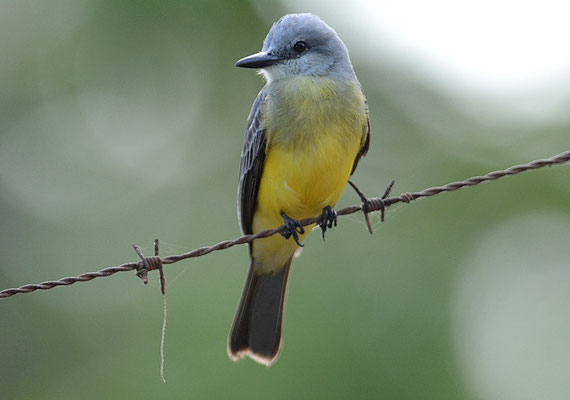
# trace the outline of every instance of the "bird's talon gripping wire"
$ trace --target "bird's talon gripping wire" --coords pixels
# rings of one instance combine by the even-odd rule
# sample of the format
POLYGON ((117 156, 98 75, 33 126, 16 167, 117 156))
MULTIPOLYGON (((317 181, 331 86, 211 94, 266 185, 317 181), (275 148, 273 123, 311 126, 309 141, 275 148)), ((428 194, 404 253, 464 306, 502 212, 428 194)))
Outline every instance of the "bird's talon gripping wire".
POLYGON ((337 218, 338 214, 332 207, 326 206, 323 210, 321 220, 319 225, 322 231, 322 237, 324 242, 325 238, 325 233, 328 228, 332 228, 333 226, 337 226, 337 218))
POLYGON ((305 246, 299 242, 299 234, 305 234, 305 229, 298 220, 295 220, 289 217, 283 212, 280 213, 284 221, 284 224, 286 228, 286 231, 280 233, 283 238, 288 239, 292 236, 296 243, 300 248, 305 246))

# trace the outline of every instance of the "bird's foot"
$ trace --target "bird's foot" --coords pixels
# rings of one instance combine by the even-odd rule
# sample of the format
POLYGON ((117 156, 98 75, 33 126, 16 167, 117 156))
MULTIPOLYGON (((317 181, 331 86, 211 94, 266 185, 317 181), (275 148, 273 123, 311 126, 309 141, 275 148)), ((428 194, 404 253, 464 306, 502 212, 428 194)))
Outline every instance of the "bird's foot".
POLYGON ((326 206, 323 210, 320 223, 319 225, 322 231, 322 236, 324 242, 325 239, 325 233, 328 228, 332 228, 333 226, 337 226, 337 213, 331 206, 326 206))
POLYGON ((299 234, 305 234, 305 229, 298 220, 295 220, 289 217, 283 212, 280 213, 284 221, 284 224, 286 228, 285 232, 279 233, 286 239, 290 239, 291 235, 299 247, 305 246, 299 242, 299 234))

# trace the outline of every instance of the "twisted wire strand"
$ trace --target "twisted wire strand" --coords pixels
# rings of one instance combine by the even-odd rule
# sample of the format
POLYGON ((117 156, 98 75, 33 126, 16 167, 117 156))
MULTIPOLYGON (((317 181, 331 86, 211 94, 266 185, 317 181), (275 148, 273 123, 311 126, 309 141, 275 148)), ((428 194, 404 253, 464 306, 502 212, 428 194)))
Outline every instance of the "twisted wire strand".
MULTIPOLYGON (((223 241, 211 246, 204 246, 182 254, 167 256, 162 258, 152 257, 143 257, 140 263, 133 262, 103 269, 96 272, 89 272, 73 277, 67 277, 54 281, 48 281, 37 284, 28 284, 15 288, 11 288, 0 291, 0 298, 6 298, 21 293, 28 293, 38 290, 47 290, 59 286, 71 285, 77 282, 85 282, 96 278, 109 276, 118 272, 136 270, 140 276, 153 269, 158 269, 158 265, 173 264, 185 259, 203 256, 212 252, 227 249, 234 246, 252 242, 257 239, 268 237, 285 231, 285 225, 275 228, 262 231, 255 234, 241 236, 235 239, 223 241)), ((451 182, 443 186, 431 187, 418 192, 404 193, 395 197, 365 199, 362 205, 355 205, 346 207, 337 211, 338 215, 348 215, 364 210, 365 214, 376 211, 381 211, 394 204, 402 202, 408 203, 419 198, 433 196, 443 192, 455 191, 464 187, 477 185, 484 182, 496 180, 511 175, 515 175, 527 171, 570 162, 570 151, 566 151, 551 158, 535 160, 526 164, 516 165, 506 169, 491 172, 485 175, 472 177, 462 181, 451 182)), ((322 216, 318 216, 300 221, 303 226, 311 225, 320 222, 322 216)))
POLYGON ((0 291, 0 298, 5 298, 21 293, 28 293, 37 290, 47 290, 59 286, 66 286, 71 285, 77 282, 86 282, 99 277, 106 277, 114 274, 118 272, 130 271, 138 268, 139 263, 126 263, 121 265, 107 268, 94 272, 83 273, 83 274, 73 277, 65 277, 55 281, 47 281, 36 284, 29 284, 14 288, 7 289, 0 291))

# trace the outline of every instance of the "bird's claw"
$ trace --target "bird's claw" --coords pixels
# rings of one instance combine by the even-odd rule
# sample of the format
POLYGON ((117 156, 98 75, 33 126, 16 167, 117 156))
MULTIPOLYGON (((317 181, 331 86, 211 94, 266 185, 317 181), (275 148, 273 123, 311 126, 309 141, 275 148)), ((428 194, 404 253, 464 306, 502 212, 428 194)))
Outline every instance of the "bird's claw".
POLYGON ((338 214, 332 207, 326 206, 323 210, 321 220, 319 225, 322 231, 322 237, 324 242, 325 238, 325 233, 328 228, 332 228, 333 226, 337 226, 337 218, 338 214))
POLYGON ((305 246, 299 242, 299 234, 304 234, 305 230, 300 221, 293 219, 289 217, 283 212, 280 213, 284 221, 284 224, 286 228, 285 232, 280 232, 281 236, 288 240, 292 236, 296 243, 300 247, 305 246))

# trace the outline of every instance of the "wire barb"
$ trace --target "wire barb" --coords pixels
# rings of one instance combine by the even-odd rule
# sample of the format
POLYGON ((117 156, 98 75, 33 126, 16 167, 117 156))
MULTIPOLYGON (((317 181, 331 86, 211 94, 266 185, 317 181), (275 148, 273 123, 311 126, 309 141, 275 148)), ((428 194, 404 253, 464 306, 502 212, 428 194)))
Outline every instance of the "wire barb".
MULTIPOLYGON (((135 270, 140 271, 144 269, 146 272, 156 269, 162 270, 163 264, 172 264, 185 259, 203 256, 212 252, 227 249, 234 246, 252 242, 257 239, 268 237, 285 231, 286 227, 283 225, 276 228, 262 231, 255 234, 241 236, 235 239, 223 241, 211 246, 200 247, 186 253, 164 257, 144 257, 137 245, 134 249, 142 260, 138 263, 133 262, 103 269, 99 271, 85 273, 75 277, 68 277, 55 281, 48 281, 36 284, 23 285, 17 288, 11 288, 0 291, 0 298, 6 298, 21 293, 28 293, 38 290, 47 290, 59 286, 65 286, 80 282, 89 281, 96 278, 109 276, 118 272, 135 270)), ((361 211, 365 211, 365 215, 374 211, 381 211, 394 204, 401 202, 408 203, 419 198, 433 196, 443 192, 455 191, 464 187, 477 185, 483 182, 496 180, 506 176, 519 174, 526 171, 533 170, 549 166, 564 164, 570 161, 570 151, 566 151, 547 159, 541 159, 532 161, 526 164, 516 165, 504 170, 494 171, 482 176, 473 177, 462 181, 452 182, 442 186, 428 188, 418 192, 404 193, 396 197, 384 197, 368 199, 368 206, 349 206, 337 211, 338 215, 348 215, 361 211)), ((300 221, 301 226, 306 226, 320 222, 322 215, 300 221)), ((155 249, 157 250, 159 242, 155 241, 155 249)))
POLYGON ((141 262, 138 263, 136 269, 137 271, 136 276, 142 279, 144 284, 148 284, 148 272, 154 270, 159 269, 161 292, 163 295, 166 293, 165 286, 165 279, 163 269, 163 262, 159 255, 159 240, 154 238, 154 256, 145 257, 143 254, 141 249, 138 245, 134 244, 132 246, 134 250, 141 259, 141 262))
POLYGON ((390 193, 395 182, 393 179, 388 185, 385 190, 383 194, 380 198, 374 198, 370 199, 366 197, 363 193, 352 181, 347 181, 356 192, 359 196, 362 202, 361 209, 364 215, 367 227, 370 234, 373 234, 373 229, 370 220, 369 215, 371 212, 379 210, 381 213, 381 222, 384 222, 385 218, 385 210, 387 206, 385 202, 386 199, 390 193))

